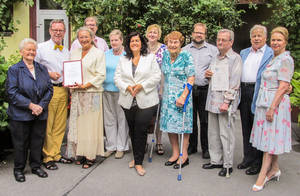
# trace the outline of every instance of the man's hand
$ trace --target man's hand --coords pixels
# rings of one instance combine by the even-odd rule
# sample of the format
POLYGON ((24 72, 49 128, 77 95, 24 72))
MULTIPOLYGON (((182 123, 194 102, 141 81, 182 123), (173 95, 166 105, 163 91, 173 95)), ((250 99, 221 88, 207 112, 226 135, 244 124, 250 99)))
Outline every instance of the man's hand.
POLYGON ((31 103, 29 104, 29 108, 32 112, 32 114, 37 116, 41 114, 43 112, 43 108, 39 105, 31 103))
POLYGON ((223 103, 220 107, 220 109, 219 107, 220 112, 227 112, 229 107, 229 104, 227 103, 223 103))
POLYGON ((58 72, 49 72, 49 75, 51 79, 55 81, 59 79, 61 76, 58 72))
POLYGON ((205 75, 206 78, 211 78, 213 74, 214 73, 210 70, 206 70, 205 75))

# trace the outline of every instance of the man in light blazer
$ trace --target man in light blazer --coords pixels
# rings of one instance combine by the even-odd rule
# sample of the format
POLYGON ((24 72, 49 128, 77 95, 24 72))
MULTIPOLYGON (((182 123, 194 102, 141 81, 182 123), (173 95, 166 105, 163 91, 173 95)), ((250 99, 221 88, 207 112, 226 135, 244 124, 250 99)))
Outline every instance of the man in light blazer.
POLYGON ((266 45, 267 35, 267 30, 265 26, 259 25, 254 25, 250 31, 250 37, 252 46, 241 51, 240 56, 242 57, 243 65, 241 81, 241 93, 240 112, 242 124, 244 155, 243 161, 236 167, 239 169, 245 169, 251 167, 244 172, 248 175, 254 175, 259 173, 261 167, 262 161, 262 152, 252 147, 249 141, 254 118, 255 106, 256 101, 261 81, 261 75, 264 70, 273 57, 273 51, 270 47, 266 45))

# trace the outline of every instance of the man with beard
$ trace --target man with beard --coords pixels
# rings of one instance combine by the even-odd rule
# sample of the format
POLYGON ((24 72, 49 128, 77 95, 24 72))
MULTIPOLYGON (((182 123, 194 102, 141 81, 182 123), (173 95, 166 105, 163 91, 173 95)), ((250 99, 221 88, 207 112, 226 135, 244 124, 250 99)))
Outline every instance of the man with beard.
POLYGON ((198 127, 197 120, 198 114, 200 121, 200 137, 202 153, 202 158, 206 159, 210 158, 208 150, 208 138, 207 134, 208 126, 208 114, 206 110, 205 112, 205 107, 208 89, 208 79, 203 75, 208 68, 211 61, 218 53, 218 49, 214 46, 210 44, 205 41, 206 37, 207 31, 206 25, 202 23, 196 23, 194 26, 194 30, 192 33, 192 43, 187 45, 182 49, 191 53, 193 57, 194 61, 195 69, 195 81, 192 92, 193 100, 193 133, 190 135, 188 151, 188 154, 192 154, 197 152, 198 138, 198 127))

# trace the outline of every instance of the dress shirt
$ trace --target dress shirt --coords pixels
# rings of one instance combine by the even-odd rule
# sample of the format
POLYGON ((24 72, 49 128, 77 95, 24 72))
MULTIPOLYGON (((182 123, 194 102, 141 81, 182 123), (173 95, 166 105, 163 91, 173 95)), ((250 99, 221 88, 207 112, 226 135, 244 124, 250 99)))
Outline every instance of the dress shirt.
POLYGON ((213 113, 220 113, 219 107, 225 102, 226 103, 230 103, 233 105, 232 108, 232 112, 235 112, 237 109, 239 98, 239 93, 240 81, 242 69, 242 60, 240 56, 231 49, 230 49, 223 58, 218 55, 212 60, 212 62, 210 66, 213 64, 219 65, 220 64, 227 65, 229 70, 229 90, 225 91, 212 91, 211 85, 211 81, 210 79, 206 105, 206 110, 213 113))
POLYGON ((78 48, 72 51, 70 57, 71 60, 82 60, 82 64, 83 80, 83 84, 87 84, 88 82, 92 84, 92 87, 89 88, 85 90, 78 90, 76 91, 93 92, 103 92, 103 88, 102 85, 106 75, 105 60, 105 55, 103 51, 93 46, 84 57, 85 58, 81 59, 82 57, 82 48, 78 48))
POLYGON ((56 51, 55 48, 54 50, 55 44, 51 39, 47 41, 39 44, 38 43, 37 54, 35 58, 35 61, 47 67, 49 73, 50 72, 57 72, 62 76, 57 80, 56 81, 52 80, 52 84, 53 83, 57 84, 63 82, 63 78, 62 74, 63 68, 63 62, 69 60, 69 51, 67 50, 65 46, 61 52, 57 47, 56 51))
POLYGON ((264 46, 256 51, 252 48, 251 47, 250 52, 243 65, 241 82, 248 82, 255 83, 256 81, 257 72, 258 70, 266 48, 266 45, 264 45, 264 46))
POLYGON ((183 50, 190 52, 194 60, 195 72, 195 82, 194 84, 198 86, 204 86, 208 84, 208 80, 209 79, 205 78, 205 72, 208 68, 213 58, 219 53, 217 47, 214 46, 206 42, 199 48, 195 47, 193 43, 193 42, 183 47, 183 50))
MULTIPOLYGON (((97 48, 103 50, 101 51, 106 52, 108 49, 109 51, 109 48, 105 40, 97 36, 95 36, 94 42, 97 48)), ((78 39, 77 39, 72 43, 71 47, 71 51, 73 51, 75 49, 80 48, 82 47, 78 39)))

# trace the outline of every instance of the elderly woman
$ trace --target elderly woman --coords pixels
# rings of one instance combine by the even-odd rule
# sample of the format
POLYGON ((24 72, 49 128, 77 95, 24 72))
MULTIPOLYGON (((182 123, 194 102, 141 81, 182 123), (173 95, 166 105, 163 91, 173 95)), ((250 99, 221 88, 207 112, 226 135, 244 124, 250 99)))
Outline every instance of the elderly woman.
POLYGON ((70 58, 72 60, 82 60, 83 84, 77 84, 71 88, 72 101, 70 114, 68 140, 68 147, 67 152, 69 157, 77 157, 75 164, 82 164, 82 168, 86 169, 90 167, 95 163, 96 155, 100 155, 104 156, 103 125, 102 96, 103 89, 102 84, 105 78, 106 71, 105 66, 105 56, 102 50, 96 48, 93 43, 94 37, 94 33, 86 27, 80 27, 77 32, 77 37, 82 47, 72 51, 70 58))
POLYGON ((14 166, 14 176, 16 181, 21 182, 25 182, 24 170, 26 165, 28 150, 30 150, 29 163, 33 173, 45 179, 49 175, 40 167, 42 162, 41 158, 44 139, 46 131, 46 124, 48 112, 48 105, 51 99, 53 93, 53 89, 47 69, 42 65, 34 61, 36 55, 37 43, 32 39, 26 38, 21 41, 19 48, 22 60, 16 64, 10 67, 7 73, 6 90, 8 95, 9 105, 7 112, 10 120, 9 122, 9 126, 15 151, 14 166))
POLYGON ((129 164, 130 169, 134 167, 139 175, 142 176, 146 173, 142 165, 144 157, 146 143, 147 141, 147 133, 146 129, 156 111, 159 100, 157 90, 157 86, 161 78, 161 72, 155 57, 153 54, 148 54, 147 43, 144 37, 137 32, 131 32, 126 39, 125 48, 126 56, 121 58, 119 64, 116 69, 115 76, 115 84, 120 90, 119 104, 121 105, 125 113, 129 128, 129 132, 131 139, 134 158, 129 164))
POLYGON ((293 75, 294 65, 293 60, 288 51, 286 51, 286 46, 288 42, 288 30, 283 27, 274 28, 271 33, 270 45, 274 52, 274 57, 266 68, 262 74, 261 83, 257 99, 253 126, 250 139, 252 146, 264 152, 262 167, 256 182, 253 186, 252 191, 259 191, 263 189, 266 182, 275 179, 278 181, 281 174, 278 162, 278 155, 286 152, 290 152, 291 148, 291 125, 290 102, 289 95, 285 94, 288 92, 290 82, 293 75))
POLYGON ((103 84, 104 90, 103 97, 104 119, 104 124, 106 139, 106 150, 105 156, 108 157, 115 152, 115 158, 120 159, 124 157, 124 151, 127 151, 129 149, 128 140, 128 127, 125 116, 124 112, 118 103, 119 95, 119 89, 115 85, 113 78, 114 78, 115 70, 120 60, 120 57, 125 55, 123 44, 123 35, 121 31, 116 29, 109 34, 111 49, 105 53, 106 67, 106 78, 103 84))
POLYGON ((183 108, 186 99, 191 90, 188 86, 191 87, 194 83, 194 68, 192 56, 189 52, 181 50, 181 47, 184 42, 184 37, 179 31, 173 31, 165 37, 165 43, 167 44, 168 50, 164 54, 162 65, 162 70, 164 77, 164 86, 161 112, 160 125, 160 129, 165 132, 168 132, 170 142, 172 146, 172 155, 165 164, 165 166, 169 166, 174 165, 173 168, 178 170, 179 166, 179 154, 180 152, 178 140, 178 134, 184 133, 183 146, 182 167, 188 166, 189 162, 187 150, 189 139, 189 134, 192 133, 193 124, 192 97, 187 102, 184 126, 184 130, 182 130, 183 108), (183 89, 183 84, 186 87, 183 89))
MULTIPOLYGON (((166 45, 159 42, 158 40, 160 40, 162 31, 160 26, 156 24, 151 24, 153 25, 148 26, 146 32, 146 37, 148 40, 148 48, 150 52, 151 53, 155 55, 157 63, 158 63, 160 67, 161 67, 163 56, 163 52, 168 49, 167 48, 166 45)), ((159 128, 159 126, 158 125, 156 130, 154 130, 156 134, 156 153, 159 155, 163 155, 164 153, 163 146, 161 140, 162 136, 162 132, 159 128)), ((162 92, 163 86, 160 86, 158 90, 160 95, 162 94, 159 92, 162 92)), ((155 119, 152 121, 155 121, 156 115, 152 118, 155 119)), ((161 101, 161 96, 160 98, 160 103, 161 101)), ((159 110, 158 112, 160 112, 160 107, 159 110)))

